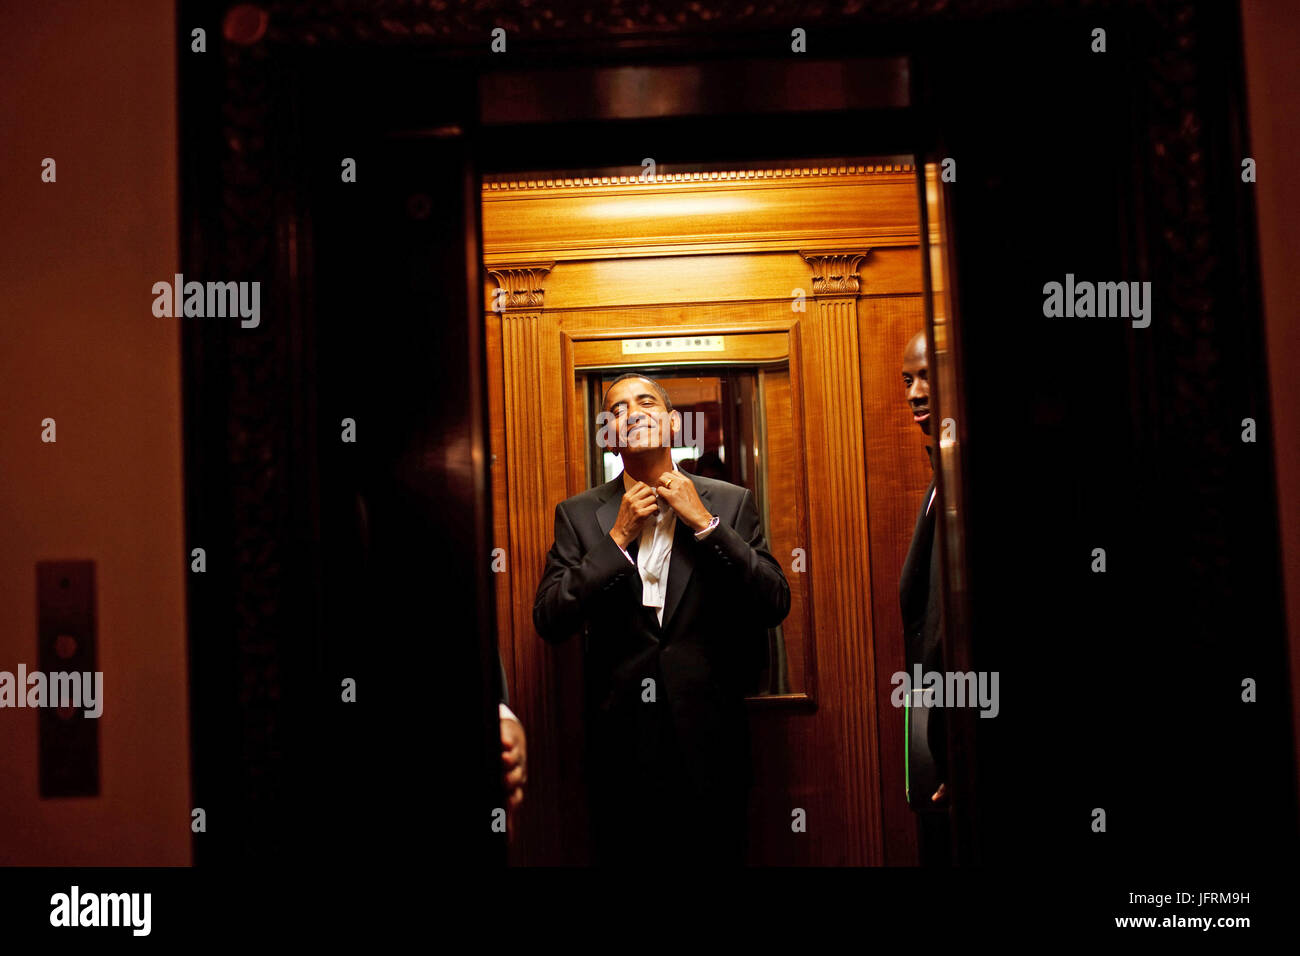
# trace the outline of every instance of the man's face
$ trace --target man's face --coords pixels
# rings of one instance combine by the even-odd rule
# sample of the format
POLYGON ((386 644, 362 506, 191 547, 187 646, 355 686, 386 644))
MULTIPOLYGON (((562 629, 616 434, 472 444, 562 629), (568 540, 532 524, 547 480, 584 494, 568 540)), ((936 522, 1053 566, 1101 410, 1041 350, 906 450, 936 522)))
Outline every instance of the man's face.
POLYGON ((621 455, 625 451, 635 453, 639 451, 669 446, 677 427, 678 413, 669 411, 658 391, 645 379, 631 378, 617 383, 610 389, 606 397, 606 411, 612 414, 612 431, 616 434, 619 447, 612 449, 621 455))
POLYGON ((931 434, 930 399, 926 344, 924 334, 919 334, 910 341, 904 353, 902 368, 902 377, 905 390, 905 397, 910 407, 913 419, 927 436, 931 434))

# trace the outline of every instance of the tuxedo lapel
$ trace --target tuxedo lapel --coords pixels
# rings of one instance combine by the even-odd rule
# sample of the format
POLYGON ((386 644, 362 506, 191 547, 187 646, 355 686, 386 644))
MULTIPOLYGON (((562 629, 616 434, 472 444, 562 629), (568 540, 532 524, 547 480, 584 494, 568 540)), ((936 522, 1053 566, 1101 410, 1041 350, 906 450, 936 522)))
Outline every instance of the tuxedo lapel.
POLYGON ((596 518, 602 534, 607 536, 617 520, 623 482, 621 471, 615 478, 605 484, 602 489, 603 500, 596 509, 596 518))
MULTIPOLYGON (((669 624, 692 575, 694 563, 693 550, 697 543, 691 530, 679 517, 675 526, 672 554, 670 560, 662 628, 667 631, 669 624)), ((702 502, 708 510, 712 512, 709 491, 701 484, 696 481, 696 488, 702 502)))
POLYGON ((914 533, 904 565, 906 567, 914 565, 920 557, 919 548, 924 544, 928 544, 929 535, 925 534, 926 526, 933 522, 933 514, 928 512, 930 497, 935 492, 935 480, 933 476, 931 482, 925 494, 914 529, 914 533))
POLYGON ((924 567, 928 569, 934 532, 933 524, 937 516, 932 508, 927 515, 927 504, 936 484, 934 477, 923 500, 914 529, 914 533, 900 575, 899 584, 905 629, 915 612, 920 588, 928 586, 928 573, 923 576, 919 570, 924 567))

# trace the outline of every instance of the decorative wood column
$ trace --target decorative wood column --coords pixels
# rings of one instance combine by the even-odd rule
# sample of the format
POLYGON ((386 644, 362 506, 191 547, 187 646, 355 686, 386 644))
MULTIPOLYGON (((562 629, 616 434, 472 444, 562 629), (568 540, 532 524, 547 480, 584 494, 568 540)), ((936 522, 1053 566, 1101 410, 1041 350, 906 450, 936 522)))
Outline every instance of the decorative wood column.
POLYGON ((571 803, 576 785, 560 750, 574 739, 574 722, 582 719, 570 688, 560 686, 559 673, 574 672, 572 658, 581 658, 580 641, 551 650, 533 630, 532 604, 552 540, 554 507, 567 496, 563 379, 558 321, 544 312, 544 284, 555 262, 490 266, 487 271, 497 284, 488 304, 500 317, 504 450, 493 466, 493 480, 505 482, 507 541, 494 542, 508 552, 502 583, 508 615, 499 622, 499 644, 511 692, 511 706, 522 722, 528 738, 529 779, 511 853, 514 862, 524 865, 568 860, 575 848, 564 845, 561 812, 566 800, 571 803))
POLYGON ((818 655, 822 665, 841 675, 839 686, 860 691, 842 696, 823 695, 821 706, 833 712, 836 728, 845 745, 839 749, 844 795, 857 795, 841 806, 850 865, 878 865, 884 862, 877 740, 865 454, 858 338, 857 303, 862 284, 857 271, 871 250, 862 251, 799 253, 813 271, 810 307, 798 324, 804 374, 802 378, 810 526, 813 536, 809 563, 817 612, 818 655))

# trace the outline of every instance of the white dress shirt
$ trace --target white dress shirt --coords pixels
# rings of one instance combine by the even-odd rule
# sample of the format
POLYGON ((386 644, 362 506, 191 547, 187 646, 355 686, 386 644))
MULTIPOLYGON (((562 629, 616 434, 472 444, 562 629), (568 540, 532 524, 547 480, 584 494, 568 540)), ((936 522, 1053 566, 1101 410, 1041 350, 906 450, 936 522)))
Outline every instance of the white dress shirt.
MULTIPOLYGON (((643 605, 656 608, 658 621, 662 626, 667 584, 677 516, 665 499, 659 498, 660 512, 652 518, 647 518, 639 538, 638 555, 635 562, 626 549, 622 549, 628 560, 637 566, 643 585, 643 605)), ((707 528, 694 534, 698 540, 703 540, 713 529, 707 528)), ((680 470, 674 467, 674 473, 681 474, 680 470)))

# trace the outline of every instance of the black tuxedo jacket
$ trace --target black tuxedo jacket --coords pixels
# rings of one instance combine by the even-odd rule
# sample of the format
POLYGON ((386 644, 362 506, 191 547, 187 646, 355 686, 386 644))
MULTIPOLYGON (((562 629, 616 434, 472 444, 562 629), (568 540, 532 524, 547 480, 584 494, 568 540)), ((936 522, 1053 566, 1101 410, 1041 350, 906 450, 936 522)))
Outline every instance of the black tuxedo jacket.
POLYGON ((675 528, 661 627, 654 609, 643 606, 640 574, 609 535, 618 513, 624 487, 622 472, 611 481, 567 499, 556 507, 554 540, 536 596, 533 615, 538 634, 554 644, 583 631, 589 762, 595 785, 673 779, 696 789, 716 792, 751 783, 748 723, 743 697, 768 656, 767 629, 780 623, 789 612, 790 591, 781 567, 768 550, 751 493, 743 487, 701 476, 689 476, 707 509, 721 521, 703 542, 679 518, 675 528), (645 678, 655 681, 655 703, 643 701, 645 678))
MULTIPOLYGON (((900 601, 904 634, 906 666, 910 679, 913 675, 913 666, 920 662, 923 672, 943 672, 940 573, 940 558, 936 530, 939 503, 937 497, 928 515, 925 510, 936 485, 933 477, 921 506, 910 547, 900 575, 900 601)), ((941 779, 946 779, 946 732, 943 708, 933 708, 929 725, 928 743, 941 779)))

